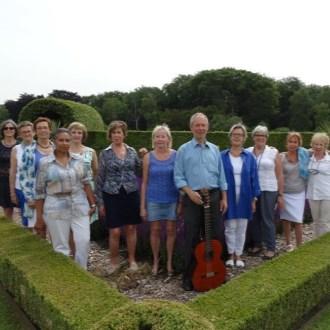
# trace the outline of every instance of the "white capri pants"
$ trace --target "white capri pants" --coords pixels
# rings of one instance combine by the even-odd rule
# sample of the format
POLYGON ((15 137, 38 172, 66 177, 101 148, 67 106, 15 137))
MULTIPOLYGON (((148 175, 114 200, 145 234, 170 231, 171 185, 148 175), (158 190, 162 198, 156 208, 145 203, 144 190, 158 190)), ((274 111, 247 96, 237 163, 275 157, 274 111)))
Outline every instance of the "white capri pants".
POLYGON ((309 203, 312 215, 313 221, 314 233, 316 237, 318 237, 328 232, 330 232, 330 200, 313 200, 309 199, 309 203))
POLYGON ((229 255, 230 254, 234 254, 234 252, 236 256, 240 256, 242 255, 246 237, 246 232, 248 221, 247 219, 229 219, 231 220, 226 220, 224 221, 225 229, 225 235, 226 243, 229 255))
POLYGON ((73 238, 75 245, 75 260, 82 268, 87 269, 87 264, 90 245, 90 224, 88 212, 89 206, 86 196, 82 193, 67 197, 61 197, 47 196, 44 205, 44 219, 51 238, 52 245, 54 250, 67 256, 70 256, 70 248, 69 244, 70 230, 71 229, 73 233, 73 238))

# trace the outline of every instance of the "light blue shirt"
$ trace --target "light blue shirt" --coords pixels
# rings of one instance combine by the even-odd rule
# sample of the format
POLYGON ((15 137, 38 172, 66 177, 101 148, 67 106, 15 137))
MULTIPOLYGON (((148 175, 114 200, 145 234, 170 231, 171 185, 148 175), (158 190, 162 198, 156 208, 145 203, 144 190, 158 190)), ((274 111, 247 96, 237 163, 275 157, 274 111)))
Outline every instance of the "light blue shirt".
POLYGON ((188 186, 193 190, 199 190, 204 188, 211 189, 217 188, 223 191, 227 190, 227 184, 224 172, 222 161, 220 154, 219 148, 215 145, 207 141, 203 144, 199 144, 194 137, 192 140, 184 144, 178 149, 174 169, 174 177, 175 183, 178 189, 188 186))

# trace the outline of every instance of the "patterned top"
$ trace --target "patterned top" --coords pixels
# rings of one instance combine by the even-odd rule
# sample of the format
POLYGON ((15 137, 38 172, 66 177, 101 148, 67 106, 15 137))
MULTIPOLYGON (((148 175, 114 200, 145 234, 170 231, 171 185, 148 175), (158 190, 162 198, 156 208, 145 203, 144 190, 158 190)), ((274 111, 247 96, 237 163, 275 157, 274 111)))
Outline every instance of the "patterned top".
POLYGON ((159 160, 155 157, 154 152, 149 152, 149 169, 148 174, 147 197, 147 201, 157 203, 173 203, 177 202, 179 194, 178 190, 175 185, 174 180, 174 166, 176 155, 176 151, 172 151, 168 159, 163 160, 159 160))
POLYGON ((57 162, 55 157, 53 154, 45 157, 41 160, 39 170, 37 174, 36 185, 36 195, 35 199, 45 199, 46 195, 54 196, 64 194, 69 194, 73 195, 83 192, 83 184, 89 184, 88 174, 81 158, 74 155, 70 155, 71 157, 66 167, 57 162))
POLYGON ((5 176, 3 177, 9 176, 10 160, 11 151, 12 149, 16 144, 13 145, 9 147, 5 146, 1 141, 0 146, 0 176, 5 176))
POLYGON ((125 159, 119 159, 113 150, 111 145, 101 152, 99 158, 99 166, 98 175, 96 181, 96 194, 99 205, 103 205, 102 191, 110 194, 118 194, 121 187, 123 187, 127 193, 130 193, 138 190, 137 185, 136 175, 141 173, 141 160, 139 159, 135 149, 125 144, 127 151, 125 159))
POLYGON ((81 153, 77 153, 69 152, 73 155, 81 157, 88 172, 88 176, 91 182, 92 187, 94 190, 94 177, 93 173, 92 166, 93 157, 94 149, 84 146, 82 151, 81 153))

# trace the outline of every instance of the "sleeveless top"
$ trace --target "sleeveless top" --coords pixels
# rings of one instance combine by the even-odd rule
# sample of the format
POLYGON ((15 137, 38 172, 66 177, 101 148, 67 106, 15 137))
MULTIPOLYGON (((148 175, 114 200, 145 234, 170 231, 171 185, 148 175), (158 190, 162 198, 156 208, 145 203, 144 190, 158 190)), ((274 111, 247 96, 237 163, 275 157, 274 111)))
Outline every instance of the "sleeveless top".
POLYGON ((275 171, 275 162, 278 151, 276 148, 266 145, 264 150, 257 158, 253 151, 254 147, 247 148, 247 150, 251 152, 254 156, 256 160, 257 164, 259 181, 261 191, 278 191, 278 184, 275 171))
POLYGON ((281 154, 282 165, 284 180, 284 192, 287 193, 300 193, 305 190, 306 186, 305 182, 307 182, 300 176, 299 171, 299 161, 293 163, 289 161, 286 155, 286 152, 282 153, 281 154))
POLYGON ((9 147, 5 146, 1 141, 0 144, 0 176, 5 177, 9 177, 10 161, 10 157, 12 149, 16 144, 13 144, 13 145, 9 147))
POLYGON ((159 160, 155 157, 154 152, 149 152, 149 169, 148 173, 147 196, 147 201, 155 203, 173 203, 177 202, 179 194, 174 182, 174 166, 176 155, 176 151, 172 151, 168 159, 164 160, 159 160))

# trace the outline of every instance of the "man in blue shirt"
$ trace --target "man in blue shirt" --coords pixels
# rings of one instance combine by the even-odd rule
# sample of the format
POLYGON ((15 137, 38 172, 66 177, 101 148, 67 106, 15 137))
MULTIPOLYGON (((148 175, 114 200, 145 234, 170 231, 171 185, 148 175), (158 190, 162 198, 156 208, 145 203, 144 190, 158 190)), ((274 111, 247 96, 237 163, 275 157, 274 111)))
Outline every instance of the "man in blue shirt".
POLYGON ((186 290, 192 290, 192 284, 191 280, 193 271, 195 267, 194 248, 200 240, 201 232, 203 232, 204 222, 204 216, 203 201, 200 192, 201 189, 208 189, 210 194, 211 211, 213 223, 213 236, 219 238, 220 226, 218 222, 220 215, 220 211, 223 215, 227 208, 227 186, 221 158, 219 148, 206 140, 209 124, 207 116, 202 113, 195 113, 190 119, 190 128, 193 134, 193 139, 180 147, 177 152, 174 173, 175 184, 184 196, 183 199, 183 209, 185 236, 184 251, 184 257, 185 261, 183 277, 183 288, 186 290))

